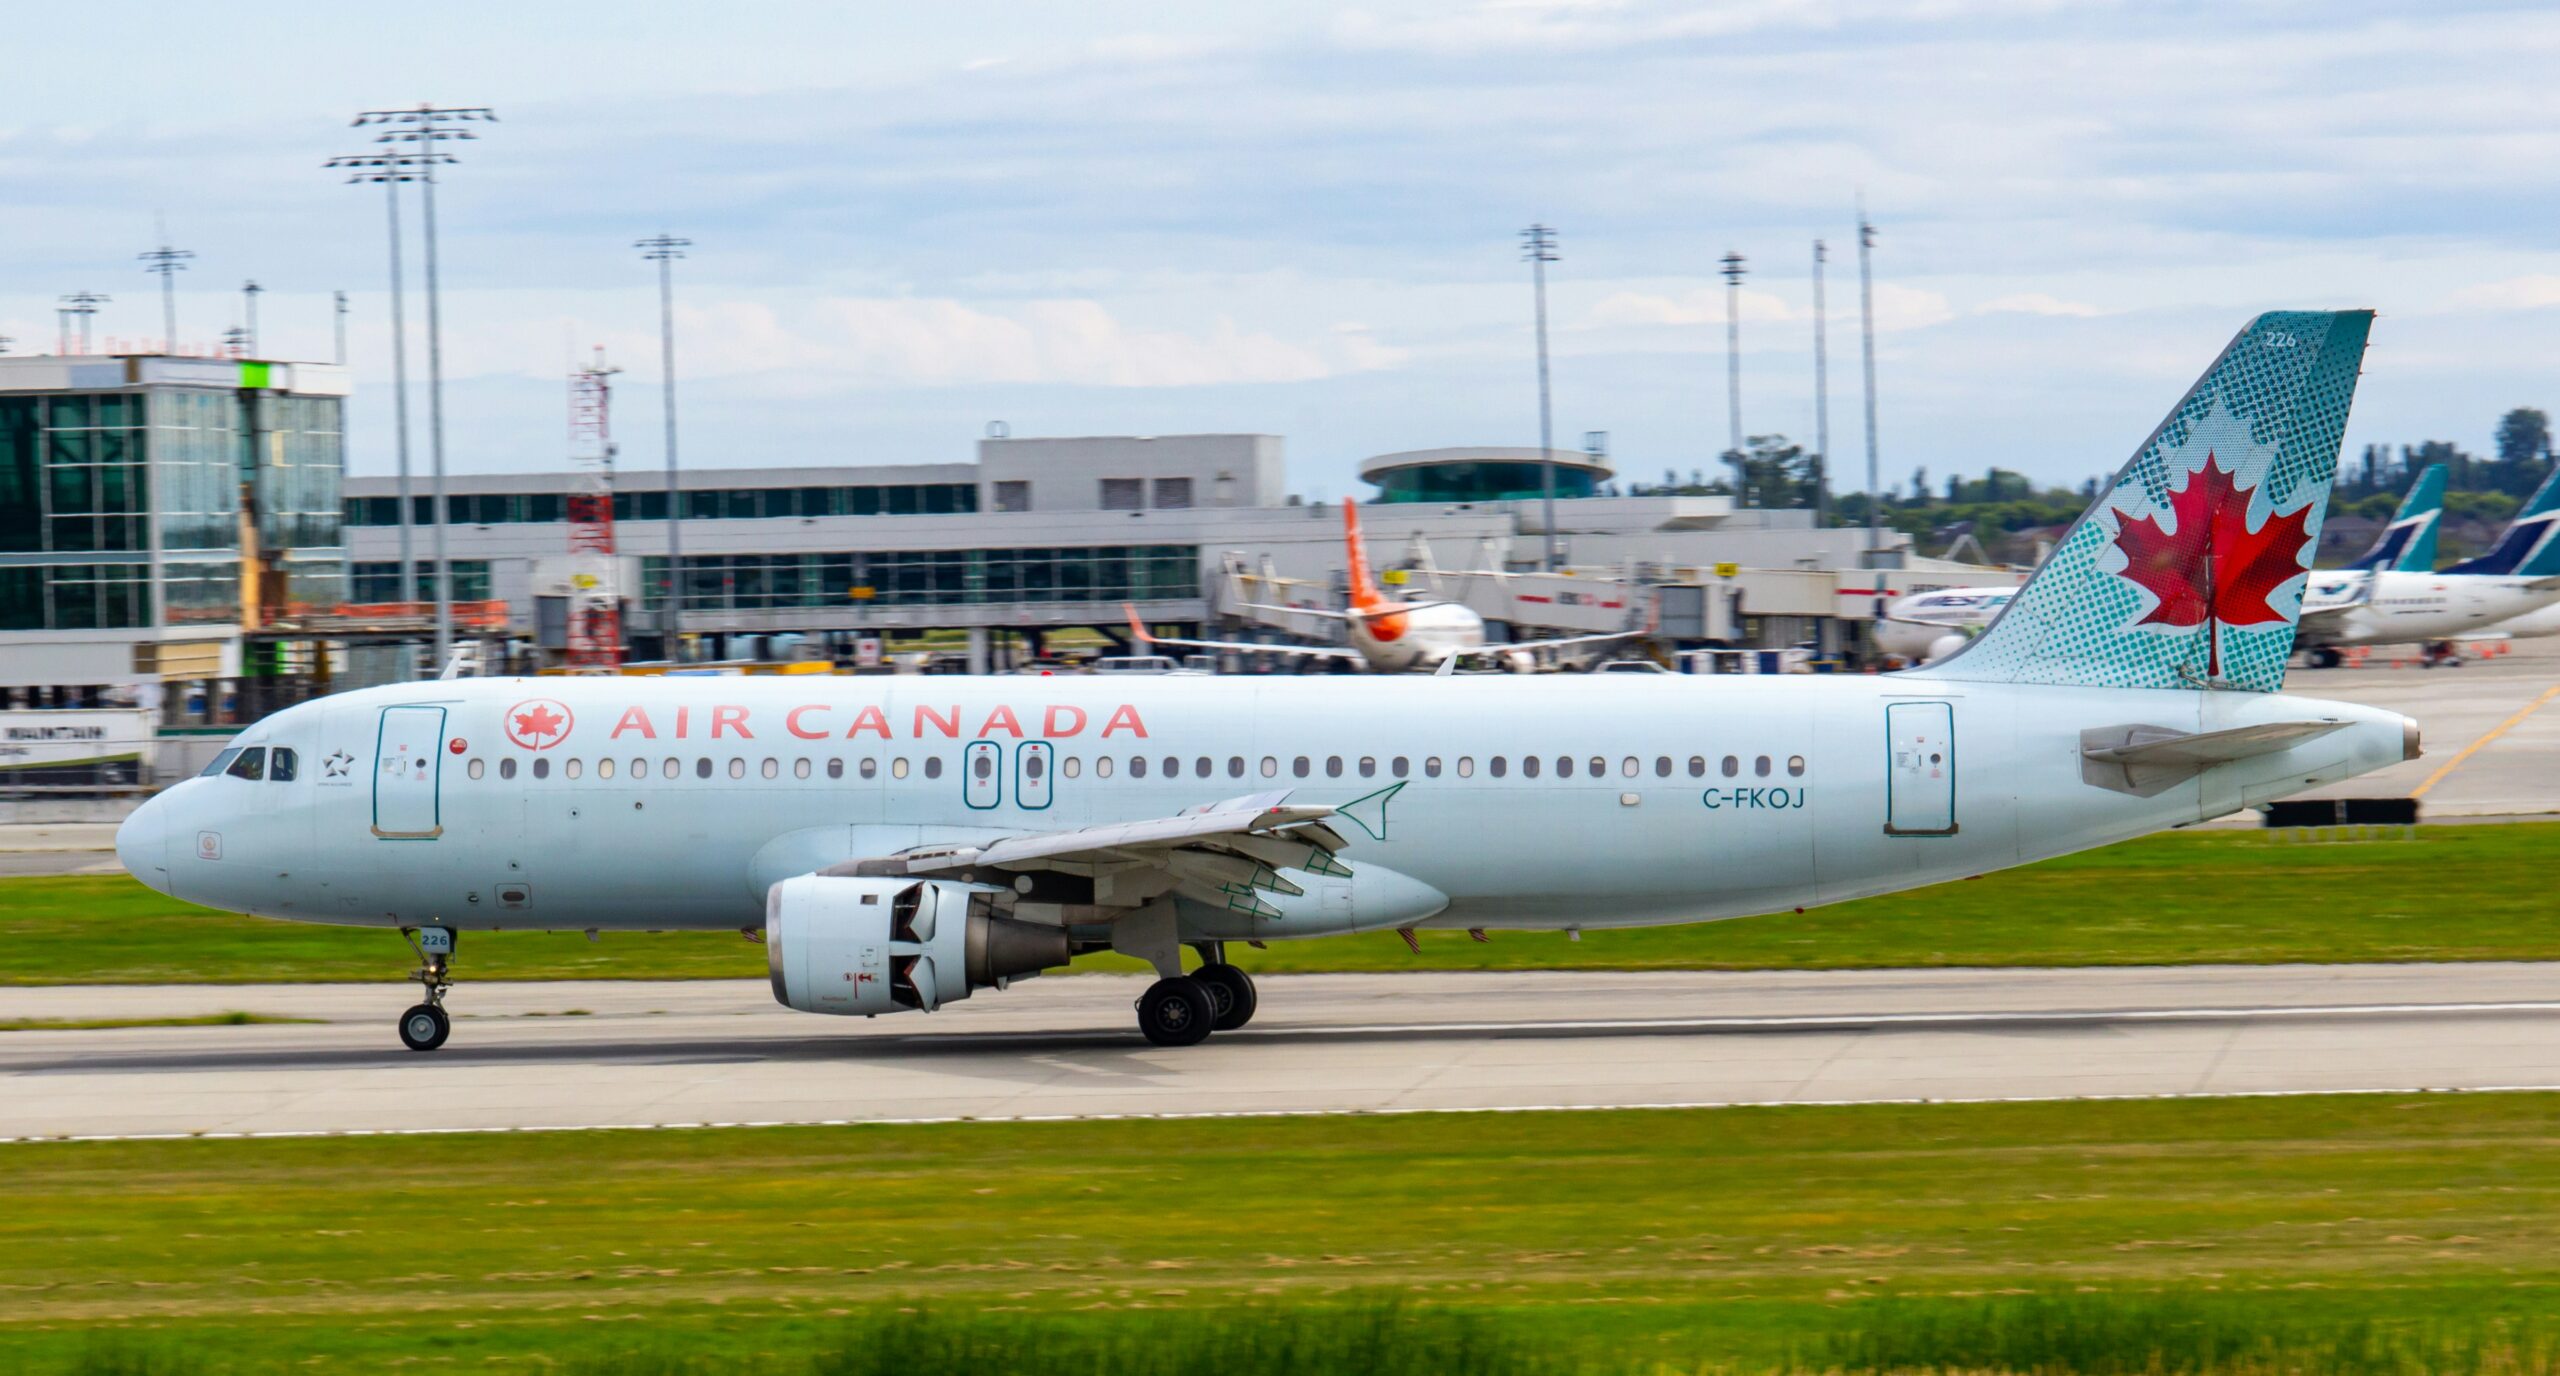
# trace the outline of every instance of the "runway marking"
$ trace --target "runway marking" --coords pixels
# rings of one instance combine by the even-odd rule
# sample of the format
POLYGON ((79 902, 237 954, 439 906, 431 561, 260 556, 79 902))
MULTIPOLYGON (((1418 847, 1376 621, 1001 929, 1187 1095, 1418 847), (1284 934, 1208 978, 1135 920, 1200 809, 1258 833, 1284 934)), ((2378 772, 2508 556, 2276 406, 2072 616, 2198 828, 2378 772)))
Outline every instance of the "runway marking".
POLYGON ((372 1129, 332 1129, 0 1136, 0 1144, 277 1140, 608 1132, 890 1127, 992 1124, 1422 1116, 1435 1114, 1596 1113, 1879 1106, 1948 1106, 2056 1102, 2139 1102, 2316 1097, 2560 1093, 2560 1083, 2456 1087, 2411 1086, 2391 1088, 2216 1091, 2110 1094, 1667 1101, 1638 1103, 1324 1109, 1260 1109, 1072 1114, 983 1114, 860 1119, 705 1121, 372 1129))
POLYGON ((2407 795, 2413 799, 2422 798, 2433 788, 2478 752, 2524 721, 2560 694, 2560 684, 2555 684, 2530 703, 2466 747, 2434 772, 2407 795))

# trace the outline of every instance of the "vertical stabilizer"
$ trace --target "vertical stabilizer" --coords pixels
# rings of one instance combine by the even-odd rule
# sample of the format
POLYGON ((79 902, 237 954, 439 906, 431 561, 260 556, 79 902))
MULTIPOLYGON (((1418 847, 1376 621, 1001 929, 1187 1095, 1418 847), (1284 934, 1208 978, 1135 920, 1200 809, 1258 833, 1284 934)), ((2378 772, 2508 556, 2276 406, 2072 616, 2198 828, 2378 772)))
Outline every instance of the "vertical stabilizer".
POLYGON ((1902 675, 1913 678, 2145 688, 2219 687, 2266 691, 2280 688, 2372 316, 2370 311, 2268 313, 2246 326, 2147 440, 1988 629, 1951 657, 1902 675))
POLYGON ((2393 519, 2364 554, 2344 567, 2355 570, 2434 572, 2438 548, 2438 535, 2447 481, 2447 467, 2440 463, 2429 466, 2413 483, 2393 519))
POLYGON ((1388 600, 1372 574, 1358 520, 1356 504, 1346 497, 1343 504, 1346 551, 1347 590, 1351 607, 1359 611, 1367 611, 1387 605, 1388 600))
POLYGON ((2494 547, 2479 557, 2446 568, 2445 573, 2541 578, 2560 575, 2560 465, 2527 500, 2494 547))

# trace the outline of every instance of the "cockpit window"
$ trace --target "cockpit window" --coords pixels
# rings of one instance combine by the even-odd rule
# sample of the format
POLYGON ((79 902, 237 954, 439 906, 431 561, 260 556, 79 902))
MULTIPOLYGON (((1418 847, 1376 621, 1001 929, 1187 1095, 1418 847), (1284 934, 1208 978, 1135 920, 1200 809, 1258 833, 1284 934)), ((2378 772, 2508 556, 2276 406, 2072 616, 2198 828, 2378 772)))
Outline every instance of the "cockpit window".
POLYGON ((265 776, 267 750, 263 747, 250 747, 240 751, 237 757, 225 772, 230 776, 252 781, 261 781, 265 776))
POLYGON ((241 752, 240 748, 232 747, 219 752, 200 773, 199 777, 211 777, 223 774, 241 752))
POLYGON ((271 748, 268 775, 270 781, 291 782, 296 779, 298 762, 296 752, 286 747, 271 748))

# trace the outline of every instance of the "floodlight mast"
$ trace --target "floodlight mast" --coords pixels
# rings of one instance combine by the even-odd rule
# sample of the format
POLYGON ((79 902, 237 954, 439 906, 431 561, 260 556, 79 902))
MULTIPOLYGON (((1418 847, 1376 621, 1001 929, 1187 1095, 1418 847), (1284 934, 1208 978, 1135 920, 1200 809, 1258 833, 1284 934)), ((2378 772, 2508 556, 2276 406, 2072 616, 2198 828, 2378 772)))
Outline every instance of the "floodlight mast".
POLYGON ((1541 452, 1542 521, 1545 541, 1544 570, 1552 574, 1559 566, 1555 505, 1556 482, 1553 458, 1545 277, 1545 264, 1559 260, 1553 229, 1538 222, 1521 232, 1523 259, 1532 263, 1535 309, 1541 452))
POLYGON ((661 300, 662 394, 667 501, 667 586, 663 610, 666 659, 671 663, 680 659, 681 601, 685 583, 680 536, 682 500, 678 487, 678 437, 672 319, 671 262, 684 258, 692 240, 663 233, 635 242, 645 260, 657 262, 661 300))
MULTIPOLYGON (((86 355, 91 352, 92 344, 91 322, 98 305, 111 302, 112 297, 106 294, 83 290, 65 295, 60 298, 65 316, 79 318, 79 337, 80 353, 86 355)), ((62 350, 69 353, 69 335, 66 329, 62 350)))
POLYGON ((414 510, 411 487, 410 427, 407 408, 406 343, 400 219, 397 192, 400 183, 415 179, 422 164, 420 155, 395 150, 331 158, 324 166, 348 172, 348 183, 379 183, 385 185, 389 241, 389 268, 397 465, 396 490, 399 535, 398 598, 404 606, 418 602, 413 544, 414 510))
POLYGON ((196 256, 191 252, 168 245, 164 226, 161 246, 136 256, 145 266, 145 271, 161 276, 164 311, 164 330, 163 353, 173 354, 177 352, 174 295, 174 274, 185 269, 187 262, 196 256))
MULTIPOLYGON (((1746 259, 1736 251, 1729 251, 1721 260, 1721 271, 1727 286, 1726 298, 1730 441, 1731 452, 1739 459, 1744 453, 1745 439, 1741 413, 1741 393, 1738 312, 1739 287, 1747 273, 1746 259)), ((1737 471, 1737 485, 1741 482, 1742 471, 1737 471)))
POLYGON ((448 520, 441 383, 440 293, 435 208, 436 166, 456 163, 458 159, 441 151, 440 143, 476 140, 476 125, 497 122, 489 107, 439 107, 424 102, 414 107, 360 112, 353 125, 380 129, 375 142, 392 146, 411 145, 421 190, 428 328, 429 402, 433 561, 436 571, 435 656, 439 669, 450 663, 452 650, 452 580, 445 542, 448 520))

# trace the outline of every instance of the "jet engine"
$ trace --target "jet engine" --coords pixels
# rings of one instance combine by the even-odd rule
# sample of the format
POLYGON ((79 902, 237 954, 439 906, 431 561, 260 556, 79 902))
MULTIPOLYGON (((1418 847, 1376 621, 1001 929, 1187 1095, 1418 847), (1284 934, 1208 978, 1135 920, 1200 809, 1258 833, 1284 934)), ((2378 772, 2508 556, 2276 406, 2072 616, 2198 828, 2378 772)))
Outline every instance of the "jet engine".
POLYGON ((909 879, 802 875, 774 884, 767 892, 766 940, 771 986, 778 1002, 802 1012, 855 1015, 933 1008, 968 997, 971 992, 1069 963, 1069 940, 1064 928, 994 916, 989 888, 979 885, 909 879))

